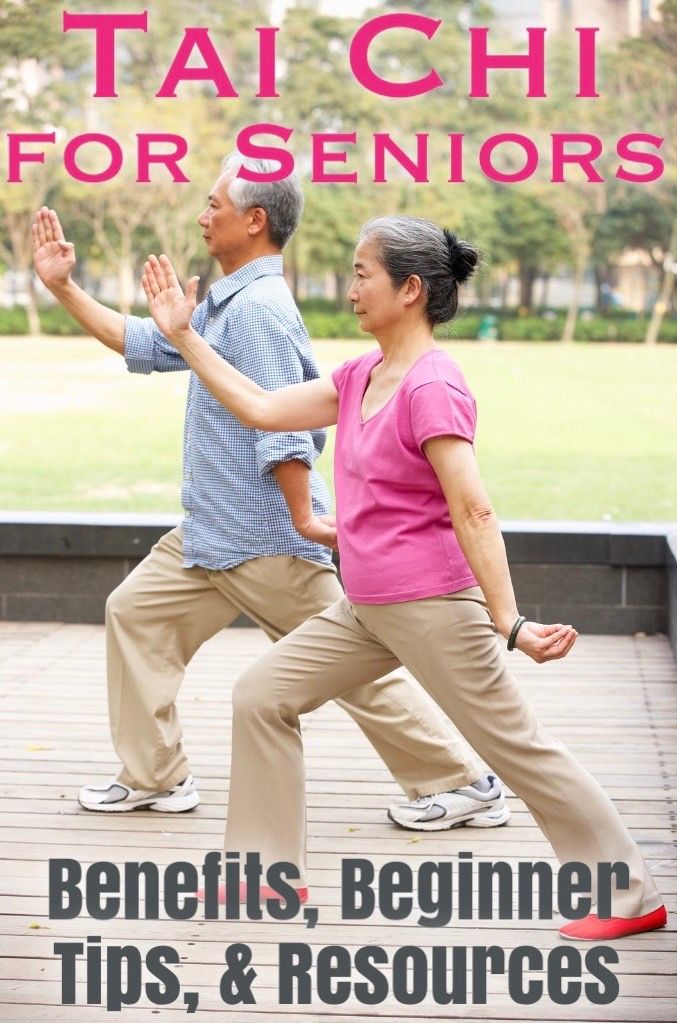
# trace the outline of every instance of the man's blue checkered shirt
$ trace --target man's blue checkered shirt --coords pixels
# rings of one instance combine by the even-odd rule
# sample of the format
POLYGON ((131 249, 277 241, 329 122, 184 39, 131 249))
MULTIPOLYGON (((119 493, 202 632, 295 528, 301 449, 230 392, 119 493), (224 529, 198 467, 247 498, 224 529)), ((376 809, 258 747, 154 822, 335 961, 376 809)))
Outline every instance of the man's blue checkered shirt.
MULTIPOLYGON (((191 372, 184 429, 183 546, 185 567, 200 566, 215 570, 231 568, 253 558, 285 554, 330 564, 332 554, 327 548, 304 539, 294 530, 288 508, 271 469, 280 462, 299 459, 311 469, 311 489, 315 514, 326 514, 331 501, 323 480, 312 467, 325 442, 325 431, 273 433, 243 427, 207 390, 196 375, 191 372)), ((268 391, 319 377, 306 330, 283 277, 281 256, 267 256, 255 260, 212 285, 206 299, 195 310, 191 325, 225 360, 268 391)), ((127 316, 125 331, 125 357, 129 371, 143 373, 188 370, 187 364, 156 327, 152 319, 127 316)))

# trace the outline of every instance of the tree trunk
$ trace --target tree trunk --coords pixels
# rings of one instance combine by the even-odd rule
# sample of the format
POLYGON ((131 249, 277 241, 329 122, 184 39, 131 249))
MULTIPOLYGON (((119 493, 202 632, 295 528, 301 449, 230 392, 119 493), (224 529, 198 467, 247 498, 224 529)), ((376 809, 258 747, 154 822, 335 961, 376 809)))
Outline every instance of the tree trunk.
POLYGON ((501 313, 505 313, 507 307, 509 284, 510 286, 510 278, 508 274, 504 272, 500 286, 500 307, 501 313))
POLYGON ((605 310, 604 305, 603 290, 605 282, 606 283, 604 274, 599 266, 594 266, 593 270, 595 286, 595 310, 597 315, 603 315, 605 310))
POLYGON ((118 276, 119 310, 124 315, 131 314, 135 292, 134 270, 132 258, 129 256, 121 258, 118 270, 118 276))
POLYGON ((531 312, 533 305, 533 290, 535 281, 537 277, 537 269, 529 265, 520 264, 519 272, 520 282, 520 306, 531 312))
POLYGON ((675 274, 677 270, 677 263, 675 256, 677 249, 677 220, 674 220, 669 250, 663 263, 664 273, 660 294, 654 306, 645 337, 645 343, 649 345, 656 345, 664 316, 670 307, 674 286, 675 274))
POLYGON ((337 272, 336 271, 334 276, 335 280, 336 296, 335 302, 337 310, 341 310, 345 308, 347 287, 345 275, 337 272))
POLYGON ((37 299, 34 279, 30 270, 27 272, 27 314, 29 331, 29 335, 33 337, 42 335, 42 331, 37 304, 37 299))
POLYGON ((285 267, 290 284, 290 288, 295 302, 299 301, 299 280, 300 276, 299 271, 296 240, 292 239, 285 251, 285 267))
POLYGON ((612 301, 611 297, 612 291, 611 283, 612 279, 612 272, 611 267, 607 264, 602 265, 596 265, 593 269, 596 293, 595 300, 596 313, 599 315, 605 315, 611 307, 612 301))
POLYGON ((543 309, 547 309, 550 278, 550 274, 544 274, 541 279, 540 307, 543 309))
POLYGON ((571 343, 574 339, 577 322, 584 276, 588 258, 588 248, 581 244, 577 250, 571 296, 561 339, 562 343, 571 343))

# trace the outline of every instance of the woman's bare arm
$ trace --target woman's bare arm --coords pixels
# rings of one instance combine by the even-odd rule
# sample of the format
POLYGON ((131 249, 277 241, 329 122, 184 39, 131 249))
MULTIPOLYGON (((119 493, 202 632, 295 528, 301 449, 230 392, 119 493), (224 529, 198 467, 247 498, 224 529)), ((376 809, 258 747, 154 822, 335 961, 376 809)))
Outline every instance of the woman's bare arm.
POLYGON ((335 424, 338 416, 338 394, 331 380, 317 380, 296 384, 273 391, 266 391, 225 362, 189 324, 196 305, 197 277, 188 283, 184 296, 168 257, 163 255, 158 258, 151 256, 145 265, 142 281, 151 314, 161 332, 172 343, 214 396, 247 427, 273 431, 302 430, 313 429, 335 424))
MULTIPOLYGON (((424 445, 424 452, 436 473, 446 497, 453 526, 463 552, 482 590, 497 628, 504 637, 508 637, 517 618, 518 612, 503 539, 497 519, 482 481, 471 444, 459 437, 446 436, 429 439, 424 445)), ((539 662, 564 657, 573 645, 578 633, 570 626, 550 625, 528 622, 520 628, 515 646, 539 662)))

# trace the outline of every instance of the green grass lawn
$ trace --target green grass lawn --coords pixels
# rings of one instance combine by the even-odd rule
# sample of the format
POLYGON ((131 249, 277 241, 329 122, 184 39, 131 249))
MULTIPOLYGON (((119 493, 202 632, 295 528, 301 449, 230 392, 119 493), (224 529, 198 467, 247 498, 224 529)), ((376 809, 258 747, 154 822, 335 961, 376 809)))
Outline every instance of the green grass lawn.
MULTIPOLYGON (((504 519, 677 520, 677 400, 677 346, 612 345, 454 342, 448 348, 460 364, 479 403, 479 425, 476 449, 483 475, 499 517, 504 519)), ((89 339, 0 339, 0 344, 4 364, 0 382, 0 507, 12 510, 179 511, 182 424, 187 374, 128 375, 122 360, 89 339)), ((326 341, 315 344, 323 372, 370 348, 369 341, 326 341)), ((319 469, 331 479, 331 435, 319 469)))

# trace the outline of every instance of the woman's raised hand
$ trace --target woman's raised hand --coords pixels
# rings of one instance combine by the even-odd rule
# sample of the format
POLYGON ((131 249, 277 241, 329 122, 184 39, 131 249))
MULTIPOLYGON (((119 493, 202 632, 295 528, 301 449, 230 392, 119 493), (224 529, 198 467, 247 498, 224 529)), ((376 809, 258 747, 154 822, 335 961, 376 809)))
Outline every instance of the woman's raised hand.
POLYGON ((529 656, 538 663, 561 658, 567 655, 573 646, 578 634, 572 626, 557 624, 546 625, 527 621, 521 627, 516 638, 515 647, 529 656))
POLYGON ((176 274, 168 257, 163 254, 158 258, 152 254, 145 263, 142 283, 147 299, 150 313, 161 332, 179 348, 183 334, 190 330, 191 318, 196 306, 197 288, 199 277, 194 277, 188 282, 185 295, 180 286, 176 274))

